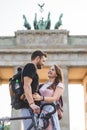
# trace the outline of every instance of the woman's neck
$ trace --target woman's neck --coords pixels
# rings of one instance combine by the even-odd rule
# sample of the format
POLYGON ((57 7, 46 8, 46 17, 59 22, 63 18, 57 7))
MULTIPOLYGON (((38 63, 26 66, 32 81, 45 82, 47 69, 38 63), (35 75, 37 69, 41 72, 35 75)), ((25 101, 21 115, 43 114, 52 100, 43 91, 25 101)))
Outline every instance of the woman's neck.
POLYGON ((49 81, 50 82, 54 82, 54 78, 49 78, 48 82, 49 81))

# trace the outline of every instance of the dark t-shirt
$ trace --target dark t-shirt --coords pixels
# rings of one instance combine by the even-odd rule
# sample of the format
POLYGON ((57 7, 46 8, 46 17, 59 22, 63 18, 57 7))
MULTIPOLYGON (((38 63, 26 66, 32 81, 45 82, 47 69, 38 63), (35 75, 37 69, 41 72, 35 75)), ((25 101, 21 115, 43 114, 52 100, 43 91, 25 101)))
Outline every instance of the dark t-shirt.
POLYGON ((23 70, 23 78, 26 76, 30 77, 32 80, 31 86, 32 88, 32 93, 33 95, 36 91, 39 84, 39 79, 38 75, 36 71, 35 65, 33 63, 30 63, 26 64, 23 70))
MULTIPOLYGON (((30 63, 26 64, 23 70, 23 76, 22 74, 23 78, 26 76, 30 77, 32 80, 31 86, 32 90, 32 94, 33 94, 37 91, 39 84, 39 78, 34 64, 33 63, 30 63)), ((40 101, 35 101, 35 105, 36 103, 39 107, 40 105, 40 101)))

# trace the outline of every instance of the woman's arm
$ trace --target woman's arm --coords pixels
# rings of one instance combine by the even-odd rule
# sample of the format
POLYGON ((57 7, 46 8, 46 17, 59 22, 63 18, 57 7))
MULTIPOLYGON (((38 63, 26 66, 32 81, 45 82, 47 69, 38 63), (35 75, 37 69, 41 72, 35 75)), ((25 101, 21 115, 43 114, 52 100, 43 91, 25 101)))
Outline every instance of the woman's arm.
POLYGON ((53 102, 59 99, 62 94, 63 94, 64 88, 58 87, 57 87, 52 97, 42 96, 41 96, 37 93, 34 94, 33 97, 35 101, 43 101, 44 100, 46 102, 53 102))
POLYGON ((58 100, 63 93, 64 89, 59 87, 57 87, 52 97, 44 97, 44 101, 49 102, 53 102, 58 100))

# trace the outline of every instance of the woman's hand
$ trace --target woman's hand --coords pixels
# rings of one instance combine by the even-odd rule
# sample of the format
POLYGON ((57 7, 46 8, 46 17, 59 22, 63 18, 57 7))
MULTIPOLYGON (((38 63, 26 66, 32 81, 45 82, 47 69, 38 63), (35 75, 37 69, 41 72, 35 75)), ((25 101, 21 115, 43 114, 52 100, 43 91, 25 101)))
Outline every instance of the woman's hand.
POLYGON ((34 101, 40 101, 44 98, 41 96, 37 93, 34 93, 36 94, 33 94, 33 97, 34 101))

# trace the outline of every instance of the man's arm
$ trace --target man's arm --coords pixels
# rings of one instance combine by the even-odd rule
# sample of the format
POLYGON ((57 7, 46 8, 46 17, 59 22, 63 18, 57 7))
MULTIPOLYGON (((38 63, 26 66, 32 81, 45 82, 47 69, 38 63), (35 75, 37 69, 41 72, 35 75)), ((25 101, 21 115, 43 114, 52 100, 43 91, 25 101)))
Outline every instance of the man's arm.
POLYGON ((24 76, 24 90, 26 98, 29 104, 34 103, 34 100, 33 100, 31 87, 32 79, 26 76, 25 78, 24 76))
POLYGON ((26 76, 24 78, 24 88, 25 96, 31 108, 33 109, 34 113, 39 113, 40 111, 40 110, 39 106, 35 105, 32 94, 31 83, 32 83, 32 79, 26 76))

